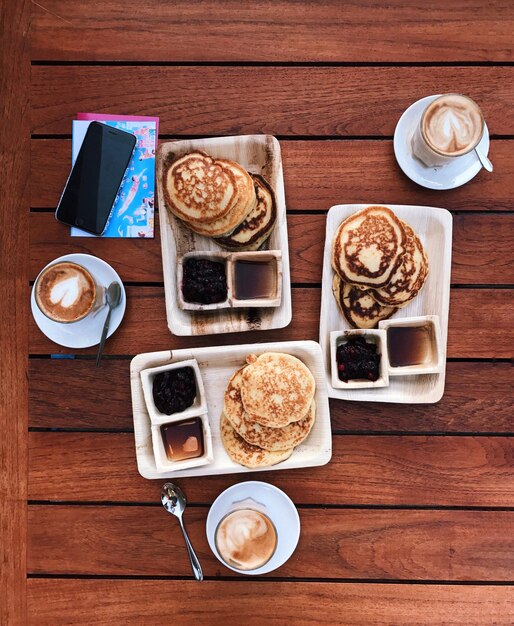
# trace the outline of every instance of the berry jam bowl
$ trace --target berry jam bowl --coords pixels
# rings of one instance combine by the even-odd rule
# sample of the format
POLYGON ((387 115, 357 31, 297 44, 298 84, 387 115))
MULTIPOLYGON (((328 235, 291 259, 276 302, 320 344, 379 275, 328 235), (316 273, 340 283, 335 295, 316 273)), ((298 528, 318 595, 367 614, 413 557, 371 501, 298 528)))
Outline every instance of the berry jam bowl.
POLYGON ((376 388, 389 386, 389 382, 386 333, 382 330, 366 329, 367 330, 356 329, 343 331, 331 331, 330 336, 331 376, 332 387, 339 389, 376 388))

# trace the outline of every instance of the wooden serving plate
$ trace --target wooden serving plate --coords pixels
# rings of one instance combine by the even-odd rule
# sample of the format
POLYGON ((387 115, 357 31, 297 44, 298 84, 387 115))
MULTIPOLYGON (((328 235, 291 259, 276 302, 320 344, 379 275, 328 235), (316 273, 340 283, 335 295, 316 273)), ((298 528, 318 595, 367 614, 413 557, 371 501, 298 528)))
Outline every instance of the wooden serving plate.
MULTIPOLYGON (((331 264, 331 255, 333 238, 338 227, 342 221, 354 213, 370 205, 360 204, 334 205, 329 211, 327 216, 322 285, 322 295, 320 319, 320 343, 323 351, 329 397, 348 400, 405 403, 434 403, 439 401, 444 393, 445 375, 445 366, 441 374, 432 374, 398 377, 390 375, 388 387, 365 389, 335 389, 331 383, 330 356, 330 332, 336 330, 348 330, 352 328, 340 311, 332 291, 333 270, 331 264)), ((429 264, 429 274, 423 288, 416 298, 392 316, 391 320, 424 315, 438 315, 440 319, 443 352, 446 356, 448 324, 452 246, 452 214, 445 209, 419 206, 385 205, 411 226, 420 238, 428 256, 429 264)))
POLYGON ((279 142, 271 135, 248 135, 244 136, 188 140, 162 143, 158 148, 156 162, 156 182, 160 212, 161 240, 166 308, 168 327, 173 334, 184 336, 214 334, 283 328, 290 323, 292 315, 288 241, 282 161, 279 142), (250 172, 262 175, 274 189, 277 206, 277 221, 274 230, 262 249, 282 251, 282 302, 278 308, 222 309, 207 311, 187 311, 180 308, 178 304, 176 265, 179 258, 189 251, 224 251, 213 239, 199 235, 190 230, 184 223, 166 210, 162 186, 164 164, 169 159, 175 159, 194 150, 201 150, 216 158, 226 158, 238 162, 250 172))
POLYGON ((139 473, 145 478, 152 479, 252 472, 289 469, 324 465, 331 459, 332 441, 329 406, 321 346, 313 341, 291 341, 253 344, 197 348, 139 354, 131 361, 131 390, 133 411, 136 455, 139 473), (247 468, 232 461, 225 450, 220 437, 220 418, 222 411, 225 388, 232 374, 243 365, 248 354, 259 355, 268 351, 283 352, 296 356, 309 368, 316 381, 316 420, 308 437, 293 452, 287 460, 261 470, 247 468), (211 429, 214 461, 208 465, 187 469, 164 472, 157 471, 153 453, 151 434, 151 422, 144 397, 140 373, 144 369, 195 358, 201 371, 207 404, 207 413, 211 429))

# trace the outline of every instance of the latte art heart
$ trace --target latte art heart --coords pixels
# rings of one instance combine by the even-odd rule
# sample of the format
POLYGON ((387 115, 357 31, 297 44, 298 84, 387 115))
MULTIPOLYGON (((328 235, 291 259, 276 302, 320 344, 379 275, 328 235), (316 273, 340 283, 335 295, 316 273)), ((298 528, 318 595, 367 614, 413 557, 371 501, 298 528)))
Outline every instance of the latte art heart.
POLYGON ((59 304, 63 307, 67 308, 76 303, 82 293, 84 286, 87 290, 87 284, 84 280, 81 286, 81 281, 79 276, 71 276, 71 277, 63 280, 55 284, 52 288, 50 294, 50 299, 53 304, 59 304))
POLYGON ((35 299, 41 311, 48 317, 57 322, 68 323, 80 320, 90 312, 95 303, 97 292, 95 283, 90 273, 83 267, 71 262, 61 262, 46 268, 38 278, 35 288, 35 299))
POLYGON ((433 101, 426 109, 422 122, 422 131, 424 138, 430 147, 437 152, 444 155, 456 156, 464 153, 473 148, 479 142, 483 129, 483 120, 479 107, 469 98, 455 94, 449 94, 440 97, 433 101))

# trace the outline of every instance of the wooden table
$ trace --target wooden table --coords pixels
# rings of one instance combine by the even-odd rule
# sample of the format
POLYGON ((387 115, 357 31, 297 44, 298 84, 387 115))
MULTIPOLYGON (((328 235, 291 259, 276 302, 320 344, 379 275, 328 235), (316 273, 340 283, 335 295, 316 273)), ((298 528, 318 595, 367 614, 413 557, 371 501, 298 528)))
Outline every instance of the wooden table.
POLYGON ((514 622, 514 446, 512 377, 514 257, 514 57, 513 53, 514 9, 512 2, 422 0, 304 3, 291 0, 203 2, 20 0, 3 4, 0 78, 3 109, 1 140, 2 420, 0 434, 0 526, 2 535, 0 618, 2 624, 126 623, 223 624, 505 624, 514 622), (353 202, 419 204, 446 207, 454 213, 454 238, 447 384, 444 399, 435 406, 331 403, 334 451, 332 463, 322 468, 258 475, 285 490, 299 507, 303 533, 296 553, 284 567, 259 581, 234 575, 214 560, 203 532, 208 506, 238 476, 180 480, 191 503, 186 522, 207 576, 203 584, 194 583, 178 527, 164 514, 158 501, 160 482, 144 481, 136 471, 128 374, 130 357, 139 352, 208 344, 318 338, 322 245, 326 212, 332 204, 353 202), (292 264, 294 320, 286 330, 199 338, 172 338, 166 327, 159 240, 74 240, 52 215, 70 167, 70 122, 79 110, 160 115, 162 139, 245 133, 272 133, 280 139, 283 152, 292 264), (107 346, 108 359, 96 370, 90 349, 64 361, 49 356, 70 352, 51 343, 37 329, 28 311, 29 282, 46 262, 71 251, 98 255, 116 267, 127 285, 128 307, 124 323, 107 346), (482 105, 492 136, 493 175, 482 172, 468 185, 450 192, 432 192, 412 184, 399 170, 393 157, 392 136, 397 119, 409 104, 424 95, 449 91, 468 93, 482 105))

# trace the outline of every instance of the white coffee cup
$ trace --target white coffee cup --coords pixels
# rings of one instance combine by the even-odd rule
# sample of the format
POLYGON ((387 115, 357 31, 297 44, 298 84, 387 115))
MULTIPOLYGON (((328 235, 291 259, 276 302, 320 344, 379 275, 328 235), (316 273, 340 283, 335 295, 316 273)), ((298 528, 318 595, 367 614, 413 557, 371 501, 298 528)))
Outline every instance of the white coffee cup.
POLYGON ((211 549, 220 562, 230 569, 240 574, 257 575, 273 571, 285 563, 293 553, 297 545, 300 534, 300 521, 295 505, 284 492, 270 484, 258 481, 248 481, 231 486, 220 494, 211 507, 207 519, 206 526, 207 538, 211 549), (223 558, 218 549, 216 535, 221 523, 232 513, 246 510, 260 513, 270 521, 276 534, 276 543, 274 551, 269 559, 259 567, 252 569, 240 569, 233 566, 223 558))
POLYGON ((484 127, 484 119, 481 111, 477 104, 469 97, 458 94, 451 93, 439 96, 427 105, 414 131, 411 141, 412 154, 425 165, 429 167, 440 167, 452 162, 474 150, 482 138, 484 127))

